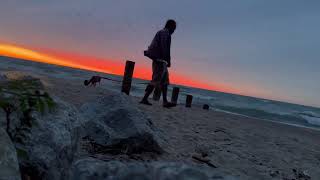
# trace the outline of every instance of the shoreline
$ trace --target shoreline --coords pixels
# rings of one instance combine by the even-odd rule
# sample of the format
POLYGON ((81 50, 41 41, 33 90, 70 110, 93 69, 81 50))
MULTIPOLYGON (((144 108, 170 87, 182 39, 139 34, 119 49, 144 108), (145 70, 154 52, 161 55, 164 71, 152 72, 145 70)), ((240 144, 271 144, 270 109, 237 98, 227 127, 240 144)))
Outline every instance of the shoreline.
POLYGON ((235 115, 243 117, 250 118, 258 120, 271 122, 276 123, 292 126, 296 127, 309 129, 317 131, 320 131, 320 126, 318 127, 319 126, 314 127, 304 126, 302 125, 289 123, 283 122, 272 120, 264 119, 262 118, 258 118, 254 117, 241 114, 237 113, 235 113, 223 110, 218 109, 214 109, 217 111, 222 112, 229 114, 235 115))

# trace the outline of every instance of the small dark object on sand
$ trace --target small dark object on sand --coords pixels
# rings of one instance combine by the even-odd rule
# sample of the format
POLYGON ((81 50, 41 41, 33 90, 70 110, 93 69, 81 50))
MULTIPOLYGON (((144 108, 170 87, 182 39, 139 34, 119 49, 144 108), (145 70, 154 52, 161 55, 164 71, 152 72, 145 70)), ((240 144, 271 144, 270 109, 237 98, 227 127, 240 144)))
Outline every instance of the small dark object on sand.
POLYGON ((210 160, 206 158, 196 155, 192 155, 192 158, 198 161, 206 164, 211 167, 216 168, 218 167, 216 166, 210 162, 210 160))
POLYGON ((204 104, 203 107, 204 110, 209 110, 209 105, 208 104, 204 104))

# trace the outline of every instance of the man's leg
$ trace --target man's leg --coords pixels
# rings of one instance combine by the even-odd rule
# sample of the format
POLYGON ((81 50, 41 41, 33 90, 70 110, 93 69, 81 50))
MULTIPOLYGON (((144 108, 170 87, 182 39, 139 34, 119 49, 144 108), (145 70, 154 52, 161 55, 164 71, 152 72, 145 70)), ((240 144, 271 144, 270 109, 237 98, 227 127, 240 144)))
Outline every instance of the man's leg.
POLYGON ((157 75, 158 69, 158 67, 156 61, 153 61, 152 64, 152 79, 150 83, 151 84, 148 84, 145 90, 145 94, 143 98, 140 103, 148 105, 152 105, 148 100, 148 99, 150 95, 153 91, 155 87, 153 86, 155 86, 155 82, 157 82, 157 78, 156 80, 158 73, 157 75))
POLYGON ((162 93, 162 88, 160 87, 155 87, 155 88, 153 92, 153 100, 155 101, 159 101, 162 93))
POLYGON ((167 94, 169 82, 169 73, 167 68, 167 64, 164 63, 163 66, 163 72, 161 80, 161 87, 163 98, 163 107, 169 108, 172 107, 176 106, 176 104, 169 102, 168 102, 167 98, 167 94))
POLYGON ((168 103, 167 96, 168 85, 166 84, 162 86, 163 103, 163 107, 169 108, 171 107, 175 107, 176 105, 176 104, 169 102, 168 103))
POLYGON ((143 98, 140 103, 148 105, 152 105, 148 100, 148 99, 150 95, 153 91, 154 90, 154 86, 150 84, 146 87, 144 98, 143 96, 143 98))
POLYGON ((163 102, 164 104, 168 103, 167 97, 167 93, 168 85, 163 85, 162 87, 162 91, 163 95, 162 93, 163 97, 163 102))

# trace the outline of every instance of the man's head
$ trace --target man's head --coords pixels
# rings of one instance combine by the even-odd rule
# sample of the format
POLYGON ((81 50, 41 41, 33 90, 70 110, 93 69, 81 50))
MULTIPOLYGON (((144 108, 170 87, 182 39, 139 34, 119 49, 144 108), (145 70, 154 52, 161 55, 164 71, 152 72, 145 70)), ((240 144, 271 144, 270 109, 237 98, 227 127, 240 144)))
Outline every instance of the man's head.
POLYGON ((176 22, 174 20, 170 19, 166 22, 165 28, 169 30, 170 34, 173 34, 176 28, 176 22))

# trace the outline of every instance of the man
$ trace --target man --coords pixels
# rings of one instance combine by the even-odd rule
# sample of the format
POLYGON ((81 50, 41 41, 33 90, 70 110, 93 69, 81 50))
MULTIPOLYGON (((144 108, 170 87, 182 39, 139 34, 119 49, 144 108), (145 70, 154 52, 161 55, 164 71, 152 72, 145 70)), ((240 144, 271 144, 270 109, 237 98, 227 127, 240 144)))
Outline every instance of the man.
POLYGON ((148 105, 152 105, 148 100, 149 95, 152 93, 155 88, 160 88, 162 92, 163 98, 163 107, 169 108, 175 106, 175 104, 168 102, 167 97, 167 91, 169 83, 169 76, 168 69, 171 65, 171 57, 170 53, 171 41, 171 36, 174 32, 176 28, 176 22, 173 20, 168 20, 166 23, 165 28, 157 32, 148 49, 148 50, 144 51, 144 55, 152 59, 152 70, 153 72, 151 81, 146 88, 145 95, 140 103, 148 105))

